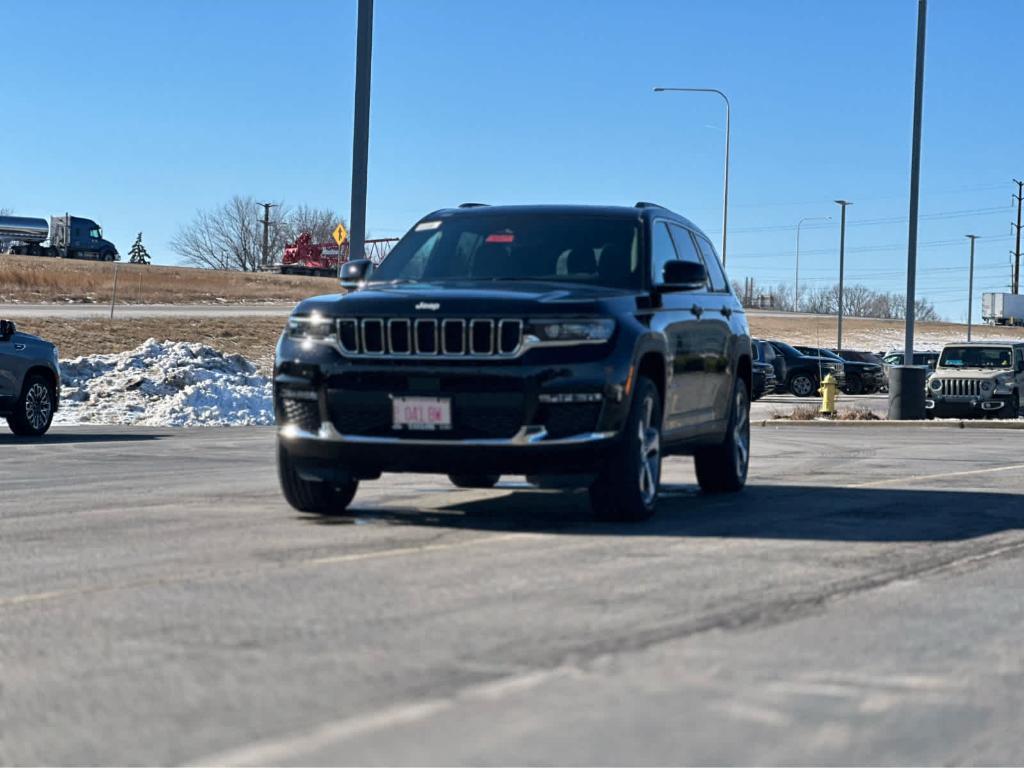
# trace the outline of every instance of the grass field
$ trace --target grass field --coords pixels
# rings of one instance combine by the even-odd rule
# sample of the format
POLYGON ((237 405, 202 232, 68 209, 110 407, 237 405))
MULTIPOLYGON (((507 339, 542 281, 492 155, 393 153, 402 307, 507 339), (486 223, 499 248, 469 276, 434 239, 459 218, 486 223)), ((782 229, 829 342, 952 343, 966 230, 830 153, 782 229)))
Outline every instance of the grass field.
MULTIPOLYGON (((325 278, 208 270, 183 267, 149 266, 118 263, 117 303, 233 303, 294 302, 309 296, 336 290, 337 280, 325 278)), ((114 265, 110 263, 4 255, 0 256, 0 302, 38 303, 43 302, 110 302, 113 287, 114 265)))

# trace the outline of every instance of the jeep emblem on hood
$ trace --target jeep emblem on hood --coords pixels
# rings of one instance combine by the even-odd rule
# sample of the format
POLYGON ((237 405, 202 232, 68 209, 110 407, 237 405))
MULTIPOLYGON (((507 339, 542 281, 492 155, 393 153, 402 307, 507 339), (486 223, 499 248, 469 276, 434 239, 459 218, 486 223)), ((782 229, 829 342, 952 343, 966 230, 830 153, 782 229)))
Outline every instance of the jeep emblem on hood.
POLYGON ((420 301, 414 308, 415 310, 426 311, 436 311, 440 309, 440 304, 436 302, 430 302, 420 301))

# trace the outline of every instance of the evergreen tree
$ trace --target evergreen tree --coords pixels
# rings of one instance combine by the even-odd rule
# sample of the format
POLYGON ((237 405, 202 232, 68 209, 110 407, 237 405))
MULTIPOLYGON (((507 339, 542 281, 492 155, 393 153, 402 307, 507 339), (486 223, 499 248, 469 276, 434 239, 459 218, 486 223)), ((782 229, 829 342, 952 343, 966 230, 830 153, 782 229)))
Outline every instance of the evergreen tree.
POLYGON ((150 256, 142 242, 142 233, 140 232, 130 250, 130 263, 147 265, 150 264, 150 256))

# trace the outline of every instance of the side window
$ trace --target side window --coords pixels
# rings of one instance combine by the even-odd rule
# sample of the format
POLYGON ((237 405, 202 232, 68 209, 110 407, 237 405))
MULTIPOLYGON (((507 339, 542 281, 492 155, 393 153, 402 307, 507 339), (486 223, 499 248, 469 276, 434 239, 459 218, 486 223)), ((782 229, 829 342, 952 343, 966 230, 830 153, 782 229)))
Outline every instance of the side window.
POLYGON ((1015 368, 1019 371, 1024 369, 1024 348, 1018 346, 1015 350, 1015 368))
POLYGON ((676 260, 677 256, 668 228, 664 222, 653 222, 652 229, 651 254, 651 270, 652 282, 656 284, 662 283, 664 278, 664 266, 669 261, 676 260))
POLYGON ((729 292, 729 288, 728 281, 720 262, 711 243, 705 238, 700 236, 696 236, 711 281, 712 287, 715 292, 729 292))
POLYGON ((674 240, 679 259, 688 262, 701 264, 701 258, 690 234, 688 230, 676 224, 669 225, 674 240))

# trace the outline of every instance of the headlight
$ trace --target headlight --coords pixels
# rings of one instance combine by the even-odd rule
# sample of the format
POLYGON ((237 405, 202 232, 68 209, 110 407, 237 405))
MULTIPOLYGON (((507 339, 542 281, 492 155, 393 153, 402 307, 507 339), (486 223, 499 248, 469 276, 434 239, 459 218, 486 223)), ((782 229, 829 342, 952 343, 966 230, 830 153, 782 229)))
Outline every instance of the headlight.
POLYGON ((533 344, 586 343, 597 343, 609 340, 615 331, 615 321, 610 318, 597 318, 595 319, 563 320, 532 320, 527 323, 525 331, 527 337, 533 337, 533 344))
POLYGON ((941 390, 943 385, 941 379, 936 378, 929 381, 929 386, 932 390, 937 392, 941 390))
POLYGON ((982 381, 980 387, 982 391, 988 391, 992 389, 992 382, 988 381, 982 381))
POLYGON ((287 328, 287 333, 289 337, 302 340, 308 339, 321 340, 328 338, 332 335, 334 323, 333 319, 315 313, 307 316, 296 315, 289 318, 287 328))

